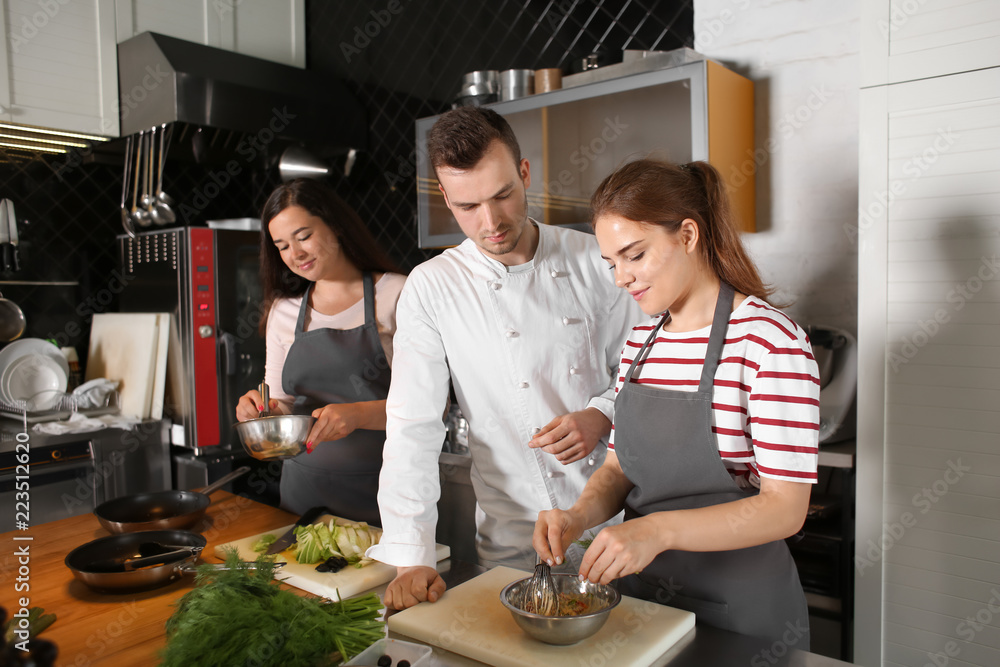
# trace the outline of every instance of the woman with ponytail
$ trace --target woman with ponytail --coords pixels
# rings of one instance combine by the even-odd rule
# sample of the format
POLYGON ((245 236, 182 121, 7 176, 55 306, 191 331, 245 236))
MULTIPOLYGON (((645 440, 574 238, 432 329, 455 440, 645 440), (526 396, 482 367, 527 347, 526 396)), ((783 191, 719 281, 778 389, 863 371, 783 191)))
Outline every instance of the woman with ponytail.
POLYGON ((808 612, 797 572, 784 540, 798 532, 803 524, 817 470, 819 418, 819 375, 808 339, 802 329, 766 301, 770 293, 741 243, 720 174, 705 161, 679 165, 645 158, 622 166, 601 183, 591 199, 595 235, 617 286, 628 291, 651 320, 634 328, 623 349, 608 457, 571 508, 540 512, 532 541, 542 560, 561 563, 566 547, 586 531, 625 509, 625 523, 600 530, 587 550, 580 569, 581 577, 605 583, 618 579, 623 593, 694 611, 699 622, 781 642, 793 635, 796 648, 808 650, 808 612))

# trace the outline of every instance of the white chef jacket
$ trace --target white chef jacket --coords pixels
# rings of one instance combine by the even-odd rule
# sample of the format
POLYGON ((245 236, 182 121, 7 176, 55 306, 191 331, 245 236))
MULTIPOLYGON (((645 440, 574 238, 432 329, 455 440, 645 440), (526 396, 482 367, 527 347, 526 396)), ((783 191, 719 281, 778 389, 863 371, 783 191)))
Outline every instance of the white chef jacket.
POLYGON ((533 435, 557 416, 595 406, 611 420, 621 350, 631 326, 646 318, 626 292, 617 288, 591 234, 531 222, 539 228, 539 241, 533 260, 511 268, 483 254, 470 239, 413 269, 398 301, 392 382, 387 401, 387 432, 378 498, 384 532, 379 544, 368 549, 369 557, 397 566, 435 566, 435 531, 440 490, 438 459, 447 432, 443 420, 451 378, 460 408, 469 425, 472 483, 477 499, 477 549, 482 562, 532 569, 536 558, 530 541, 539 510, 570 507, 578 498, 591 474, 602 464, 606 454, 606 439, 599 443, 590 457, 564 466, 551 455, 527 445, 533 435))

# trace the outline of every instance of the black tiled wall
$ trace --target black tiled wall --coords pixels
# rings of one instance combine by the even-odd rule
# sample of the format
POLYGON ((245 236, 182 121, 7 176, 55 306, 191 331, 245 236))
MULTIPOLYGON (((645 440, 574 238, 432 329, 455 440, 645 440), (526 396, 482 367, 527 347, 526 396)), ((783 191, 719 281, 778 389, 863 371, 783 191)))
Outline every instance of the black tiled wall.
MULTIPOLYGON (((413 160, 415 119, 447 111, 458 90, 461 75, 471 70, 558 67, 571 74, 586 55, 596 51, 606 63, 620 60, 622 49, 668 50, 693 44, 693 11, 690 0, 500 0, 493 2, 402 0, 306 1, 308 67, 345 81, 367 110, 369 150, 360 155, 350 177, 332 176, 330 181, 357 210, 406 271, 436 252, 417 249, 413 160)), ((60 345, 73 345, 85 356, 92 313, 117 311, 115 236, 121 233, 120 205, 124 140, 115 140, 86 153, 68 156, 16 155, 0 151, 0 196, 14 200, 20 231, 22 271, 0 275, 0 291, 24 309, 28 324, 24 337, 54 338, 60 345)), ((185 225, 217 218, 256 217, 268 193, 279 182, 273 154, 266 156, 231 180, 212 200, 201 198, 217 167, 195 162, 190 144, 197 128, 178 126, 175 130, 163 188, 175 197, 185 225)), ((241 138, 230 133, 207 130, 209 144, 225 155, 241 138)))

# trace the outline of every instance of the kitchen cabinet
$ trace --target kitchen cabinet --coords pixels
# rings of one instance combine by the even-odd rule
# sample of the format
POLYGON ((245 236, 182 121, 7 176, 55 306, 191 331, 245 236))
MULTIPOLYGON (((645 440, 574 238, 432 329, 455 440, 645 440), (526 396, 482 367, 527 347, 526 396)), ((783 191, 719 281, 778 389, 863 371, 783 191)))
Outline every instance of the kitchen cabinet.
POLYGON ((117 69, 115 33, 115 0, 3 0, 0 22, 4 45, 0 52, 0 120, 16 123, 91 134, 118 136, 119 131, 117 69))
POLYGON ((168 3, 161 0, 116 0, 117 42, 122 42, 144 32, 154 32, 206 45, 301 68, 306 67, 305 12, 305 0, 172 0, 168 3))
MULTIPOLYGON (((649 154, 681 163, 705 159, 718 169, 728 186, 736 215, 743 231, 755 231, 755 175, 753 82, 711 60, 701 59, 674 67, 613 78, 487 105, 507 119, 518 138, 523 156, 530 162, 532 182, 527 194, 530 215, 540 222, 589 228, 589 197, 601 180, 625 161, 649 154)), ((457 245, 465 238, 444 202, 426 155, 426 138, 438 115, 416 121, 416 159, 419 246, 423 248, 457 245)))
POLYGON ((861 28, 865 60, 861 69, 862 88, 975 70, 996 65, 1000 32, 1000 3, 990 0, 959 2, 952 0, 867 0, 861 4, 862 19, 861 28))

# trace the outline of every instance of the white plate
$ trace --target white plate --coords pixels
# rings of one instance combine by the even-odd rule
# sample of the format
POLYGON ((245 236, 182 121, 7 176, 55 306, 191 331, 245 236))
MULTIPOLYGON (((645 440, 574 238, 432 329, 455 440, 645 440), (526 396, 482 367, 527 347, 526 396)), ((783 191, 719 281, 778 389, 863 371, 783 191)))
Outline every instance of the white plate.
MULTIPOLYGON (((68 377, 69 373, 69 364, 60 349, 55 345, 45 340, 36 338, 24 338, 10 343, 0 350, 0 376, 4 373, 9 365, 21 357, 30 354, 42 354, 53 359, 68 377)), ((11 397, 5 394, 0 382, 0 400, 10 403, 11 397)))
POLYGON ((44 354, 28 354, 18 358, 5 369, 0 381, 3 392, 11 401, 27 401, 32 398, 32 408, 38 410, 49 409, 57 404, 61 393, 66 391, 68 378, 61 366, 52 358, 44 354))

